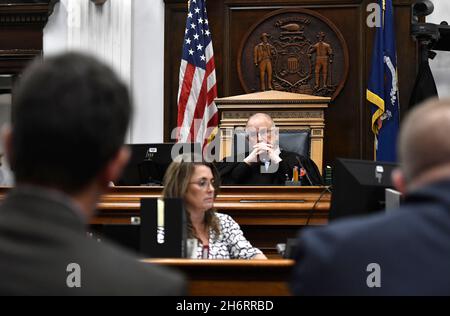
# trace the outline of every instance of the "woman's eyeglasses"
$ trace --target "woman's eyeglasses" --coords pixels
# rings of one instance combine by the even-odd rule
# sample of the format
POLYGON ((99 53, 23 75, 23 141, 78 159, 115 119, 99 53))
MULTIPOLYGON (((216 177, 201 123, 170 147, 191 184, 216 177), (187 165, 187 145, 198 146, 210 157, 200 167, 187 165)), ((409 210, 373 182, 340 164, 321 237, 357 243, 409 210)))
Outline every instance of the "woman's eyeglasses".
POLYGON ((216 183, 214 179, 210 180, 204 179, 202 179, 197 181, 191 182, 188 183, 191 184, 195 184, 199 186, 200 188, 205 189, 210 187, 211 185, 214 189, 216 185, 216 183))

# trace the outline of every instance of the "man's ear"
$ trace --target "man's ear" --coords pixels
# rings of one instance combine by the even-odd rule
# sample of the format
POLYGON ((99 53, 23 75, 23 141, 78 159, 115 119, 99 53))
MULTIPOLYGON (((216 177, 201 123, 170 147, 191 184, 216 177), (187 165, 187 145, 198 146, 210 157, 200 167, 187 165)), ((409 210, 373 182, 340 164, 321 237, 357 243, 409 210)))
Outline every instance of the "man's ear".
POLYGON ((403 194, 405 194, 407 187, 406 179, 404 174, 402 170, 399 168, 395 168, 397 169, 394 169, 391 175, 391 179, 395 189, 403 194))
POLYGON ((109 161, 101 173, 100 177, 100 181, 101 181, 103 185, 108 185, 112 182, 116 181, 121 175, 124 168, 128 162, 131 154, 128 146, 122 146, 117 152, 115 156, 109 161))
POLYGON ((9 124, 5 124, 2 129, 1 132, 1 138, 6 158, 10 167, 11 167, 12 143, 12 129, 10 125, 9 124))

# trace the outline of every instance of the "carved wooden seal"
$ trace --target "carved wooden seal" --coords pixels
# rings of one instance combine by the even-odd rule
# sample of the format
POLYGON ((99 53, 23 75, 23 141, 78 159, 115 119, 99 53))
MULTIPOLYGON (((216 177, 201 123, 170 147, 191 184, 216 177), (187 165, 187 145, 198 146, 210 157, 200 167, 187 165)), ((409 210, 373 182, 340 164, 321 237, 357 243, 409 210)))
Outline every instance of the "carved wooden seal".
POLYGON ((346 81, 349 67, 348 48, 342 35, 336 26, 324 16, 314 11, 303 9, 284 9, 268 14, 252 26, 242 40, 238 56, 238 72, 240 81, 246 93, 272 89, 276 90, 322 96, 335 98, 341 91, 346 81))

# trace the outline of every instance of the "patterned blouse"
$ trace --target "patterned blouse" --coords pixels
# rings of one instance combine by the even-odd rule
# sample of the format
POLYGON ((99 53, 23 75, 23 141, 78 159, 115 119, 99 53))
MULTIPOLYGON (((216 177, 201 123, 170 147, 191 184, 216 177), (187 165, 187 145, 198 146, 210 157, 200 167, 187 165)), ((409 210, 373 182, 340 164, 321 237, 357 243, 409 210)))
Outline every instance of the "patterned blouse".
POLYGON ((206 252, 200 240, 195 239, 190 241, 195 241, 196 245, 190 246, 197 250, 191 254, 191 258, 201 259, 206 258, 206 254, 208 259, 252 259, 255 255, 263 253, 257 248, 253 247, 249 241, 245 238, 239 225, 228 215, 219 213, 215 213, 219 220, 220 226, 220 234, 217 239, 214 231, 210 228, 209 239, 209 248, 206 252))

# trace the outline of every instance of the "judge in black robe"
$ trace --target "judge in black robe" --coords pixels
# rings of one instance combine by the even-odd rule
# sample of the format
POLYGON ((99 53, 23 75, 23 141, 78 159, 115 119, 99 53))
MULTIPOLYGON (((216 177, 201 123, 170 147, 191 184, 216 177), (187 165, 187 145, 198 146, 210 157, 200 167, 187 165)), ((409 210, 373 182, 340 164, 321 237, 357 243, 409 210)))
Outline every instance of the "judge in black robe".
MULTIPOLYGON (((221 163, 218 166, 222 181, 222 185, 284 185, 287 180, 292 180, 294 167, 297 166, 299 171, 299 177, 302 186, 316 186, 323 185, 323 181, 320 173, 315 163, 309 158, 292 152, 281 150, 280 155, 281 160, 278 165, 274 164, 266 170, 265 164, 259 161, 250 165, 243 161, 238 162, 236 157, 233 159, 227 158, 221 163), (305 175, 300 179, 300 171, 302 167, 306 171, 305 175), (277 170, 274 172, 269 172, 272 170, 277 170)), ((247 152, 246 157, 250 154, 247 152)))
POLYGON ((222 185, 285 185, 286 181, 292 180, 294 167, 298 167, 299 175, 301 178, 301 170, 305 170, 305 175, 300 179, 301 185, 310 186, 324 185, 318 168, 310 158, 298 154, 280 149, 279 144, 279 137, 278 130, 272 118, 267 113, 256 113, 249 118, 246 125, 247 140, 250 147, 250 151, 242 155, 227 158, 218 167, 222 180, 222 185))

